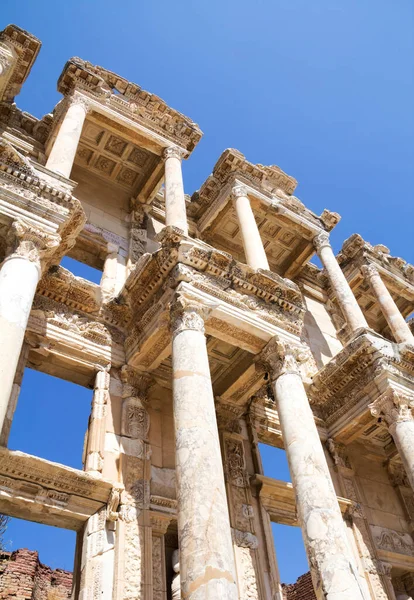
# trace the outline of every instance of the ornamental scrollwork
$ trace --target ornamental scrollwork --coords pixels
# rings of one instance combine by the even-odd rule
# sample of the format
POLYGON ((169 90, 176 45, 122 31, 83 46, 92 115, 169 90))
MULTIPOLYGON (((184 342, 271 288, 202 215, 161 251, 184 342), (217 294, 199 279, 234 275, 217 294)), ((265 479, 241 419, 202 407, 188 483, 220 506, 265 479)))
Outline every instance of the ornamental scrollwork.
POLYGON ((313 244, 317 252, 319 252, 322 248, 326 247, 330 247, 330 241, 329 234, 325 231, 320 231, 313 239, 313 244))
POLYGON ((388 428, 396 425, 400 423, 413 420, 412 408, 414 407, 414 397, 406 395, 396 390, 389 390, 372 403, 369 406, 372 415, 384 421, 388 428))
POLYGON ((15 220, 12 225, 8 235, 9 249, 9 253, 7 258, 17 257, 18 256, 26 259, 33 263, 41 270, 43 260, 51 256, 58 247, 61 241, 60 234, 47 232, 22 220, 15 220))

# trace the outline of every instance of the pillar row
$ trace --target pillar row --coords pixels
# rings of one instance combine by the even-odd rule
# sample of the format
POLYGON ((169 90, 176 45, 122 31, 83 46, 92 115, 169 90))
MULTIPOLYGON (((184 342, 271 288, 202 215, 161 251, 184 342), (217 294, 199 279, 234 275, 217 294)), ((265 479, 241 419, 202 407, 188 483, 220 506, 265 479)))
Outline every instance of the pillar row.
POLYGON ((377 268, 373 263, 362 267, 362 273, 369 284, 381 308, 381 312, 386 320, 395 339, 399 343, 405 343, 414 344, 414 337, 407 322, 406 322, 387 287, 383 281, 377 268))
POLYGON ((71 173, 82 130, 89 108, 89 102, 86 96, 76 93, 69 99, 69 106, 64 116, 51 150, 46 165, 47 168, 65 177, 69 178, 71 173))
POLYGON ((235 185, 232 190, 232 197, 237 216, 238 221, 247 264, 255 269, 262 269, 269 270, 269 266, 261 237, 248 196, 248 191, 246 186, 240 185, 235 185))
POLYGON ((387 426, 388 430, 394 441, 398 451, 411 485, 414 491, 414 420, 412 409, 414 406, 414 396, 409 396, 399 391, 390 389, 381 396, 375 401, 369 405, 372 415, 380 419, 387 426))
POLYGON ((203 309, 198 305, 191 304, 180 295, 172 307, 172 355, 174 420, 176 447, 176 464, 178 515, 178 529, 180 557, 181 595, 188 600, 236 600, 238 596, 230 526, 218 432, 204 329, 203 309))
POLYGON ((188 235, 188 228, 184 190, 182 172, 182 167, 181 163, 183 156, 183 151, 177 147, 170 147, 165 149, 164 153, 165 167, 165 202, 166 226, 171 226, 179 228, 186 235, 188 235))
POLYGON ((320 232, 313 240, 317 253, 325 269, 332 288, 337 299, 340 308, 348 325, 353 333, 362 328, 368 328, 368 324, 358 303, 338 263, 330 244, 328 232, 320 232))
POLYGON ((301 526, 314 586, 318 600, 365 600, 359 581, 358 572, 347 537, 346 531, 322 446, 296 360, 300 360, 302 350, 285 344, 277 338, 273 338, 262 352, 262 358, 272 380, 282 432, 283 439, 295 493, 298 516, 301 526))
POLYGON ((46 232, 22 220, 13 222, 8 239, 10 245, 5 259, 2 264, 0 272, 0 416, 0 431, 2 430, 13 385, 14 378, 37 285, 41 276, 43 260, 56 249, 60 242, 60 235, 46 232))

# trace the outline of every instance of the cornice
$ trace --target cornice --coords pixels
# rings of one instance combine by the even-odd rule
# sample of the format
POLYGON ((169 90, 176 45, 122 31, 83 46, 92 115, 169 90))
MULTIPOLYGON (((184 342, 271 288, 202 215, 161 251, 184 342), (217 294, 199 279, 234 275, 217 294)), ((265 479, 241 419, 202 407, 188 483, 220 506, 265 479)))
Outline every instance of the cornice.
POLYGON ((16 95, 20 92, 22 86, 27 77, 40 50, 41 42, 32 34, 10 23, 5 29, 0 32, 0 101, 10 104, 12 104, 16 95))
POLYGON ((144 90, 139 86, 102 67, 93 65, 89 62, 74 56, 66 64, 58 80, 58 91, 66 96, 72 93, 75 89, 84 91, 96 100, 129 118, 140 123, 150 130, 154 131, 176 144, 186 149, 189 154, 201 139, 202 133, 197 124, 181 113, 171 108, 159 97, 144 90))

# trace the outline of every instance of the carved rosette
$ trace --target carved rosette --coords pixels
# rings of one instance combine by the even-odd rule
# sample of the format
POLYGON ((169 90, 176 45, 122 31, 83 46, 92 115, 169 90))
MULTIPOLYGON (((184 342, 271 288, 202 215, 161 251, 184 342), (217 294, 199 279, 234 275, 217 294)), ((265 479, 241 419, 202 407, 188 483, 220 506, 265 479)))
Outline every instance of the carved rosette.
POLYGON ((236 199, 240 197, 248 197, 248 191, 247 187, 241 184, 237 184, 233 186, 232 191, 232 195, 233 199, 236 199))
POLYGON ((290 346, 279 338, 275 336, 262 351, 260 355, 260 361, 265 369, 270 375, 272 381, 277 380, 280 376, 288 373, 293 374, 300 375, 299 363, 306 361, 309 357, 309 353, 303 348, 296 346, 290 346))
POLYGON ((197 303, 189 300, 183 296, 179 295, 177 299, 172 303, 170 309, 171 325, 171 329, 174 336, 183 331, 190 330, 197 331, 204 334, 205 332, 204 321, 208 315, 209 310, 197 303))
POLYGON ((164 149, 163 154, 164 161, 170 158, 175 158, 180 160, 180 161, 184 158, 185 154, 184 150, 176 146, 172 146, 164 149))
POLYGON ((388 428, 402 422, 411 421, 413 420, 412 408, 414 407, 414 397, 406 395, 398 391, 391 389, 386 392, 375 401, 369 405, 371 413, 374 417, 380 418, 384 421, 388 428))
POLYGON ((7 258, 22 257, 35 264, 40 272, 44 266, 44 261, 51 257, 60 244, 61 238, 59 234, 47 232, 23 220, 14 221, 8 234, 8 238, 9 250, 7 258))
POLYGON ((325 231, 320 231, 313 239, 313 244, 317 252, 319 252, 322 248, 326 247, 330 247, 330 241, 329 234, 325 231))

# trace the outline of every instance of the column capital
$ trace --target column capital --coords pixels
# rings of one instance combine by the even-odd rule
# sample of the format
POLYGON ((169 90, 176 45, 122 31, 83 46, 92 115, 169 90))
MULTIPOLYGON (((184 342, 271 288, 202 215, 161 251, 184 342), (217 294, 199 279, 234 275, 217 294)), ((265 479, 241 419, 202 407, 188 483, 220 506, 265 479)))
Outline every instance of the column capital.
POLYGON ((87 114, 91 109, 91 102, 89 98, 83 94, 75 90, 73 93, 68 96, 67 95, 68 108, 75 105, 81 105, 87 114))
POLYGON ((205 334, 204 322, 211 310, 202 305, 179 294, 170 306, 171 329, 174 336, 182 331, 189 330, 194 330, 205 334))
POLYGON ((263 368, 269 373, 272 381, 274 381, 282 375, 287 373, 300 375, 300 371, 299 364, 306 361, 309 357, 306 349, 296 346, 289 345, 276 336, 268 342, 268 343, 259 355, 259 360, 262 364, 263 368))
POLYGON ((381 276, 380 275, 377 266, 373 263, 369 263, 362 265, 361 270, 362 275, 366 278, 369 279, 374 276, 377 275, 381 276))
POLYGON ((240 197, 248 197, 248 187, 242 184, 234 184, 232 188, 232 192, 231 192, 233 199, 236 199, 240 197))
POLYGON ((153 381, 150 377, 129 365, 124 365, 121 369, 120 376, 121 374, 121 380, 123 384, 122 398, 137 397, 146 402, 148 397, 148 389, 153 381))
POLYGON ((369 406, 372 416, 383 419, 387 426, 390 427, 399 423, 414 420, 412 409, 414 406, 414 396, 410 396, 393 389, 388 390, 372 403, 369 406))
POLYGON ((168 159, 169 158, 176 158, 180 160, 181 161, 185 156, 185 151, 180 148, 176 146, 170 146, 172 147, 168 147, 163 150, 163 157, 164 161, 168 159))
POLYGON ((314 236, 313 240, 313 244, 317 252, 319 252, 322 248, 327 247, 331 247, 329 233, 325 231, 321 231, 316 235, 314 236))
POLYGON ((41 272, 43 266, 42 261, 50 257, 59 245, 61 241, 60 234, 47 232, 42 229, 23 220, 17 220, 12 223, 11 229, 8 234, 9 250, 6 260, 16 257, 21 257, 34 263, 41 272))

